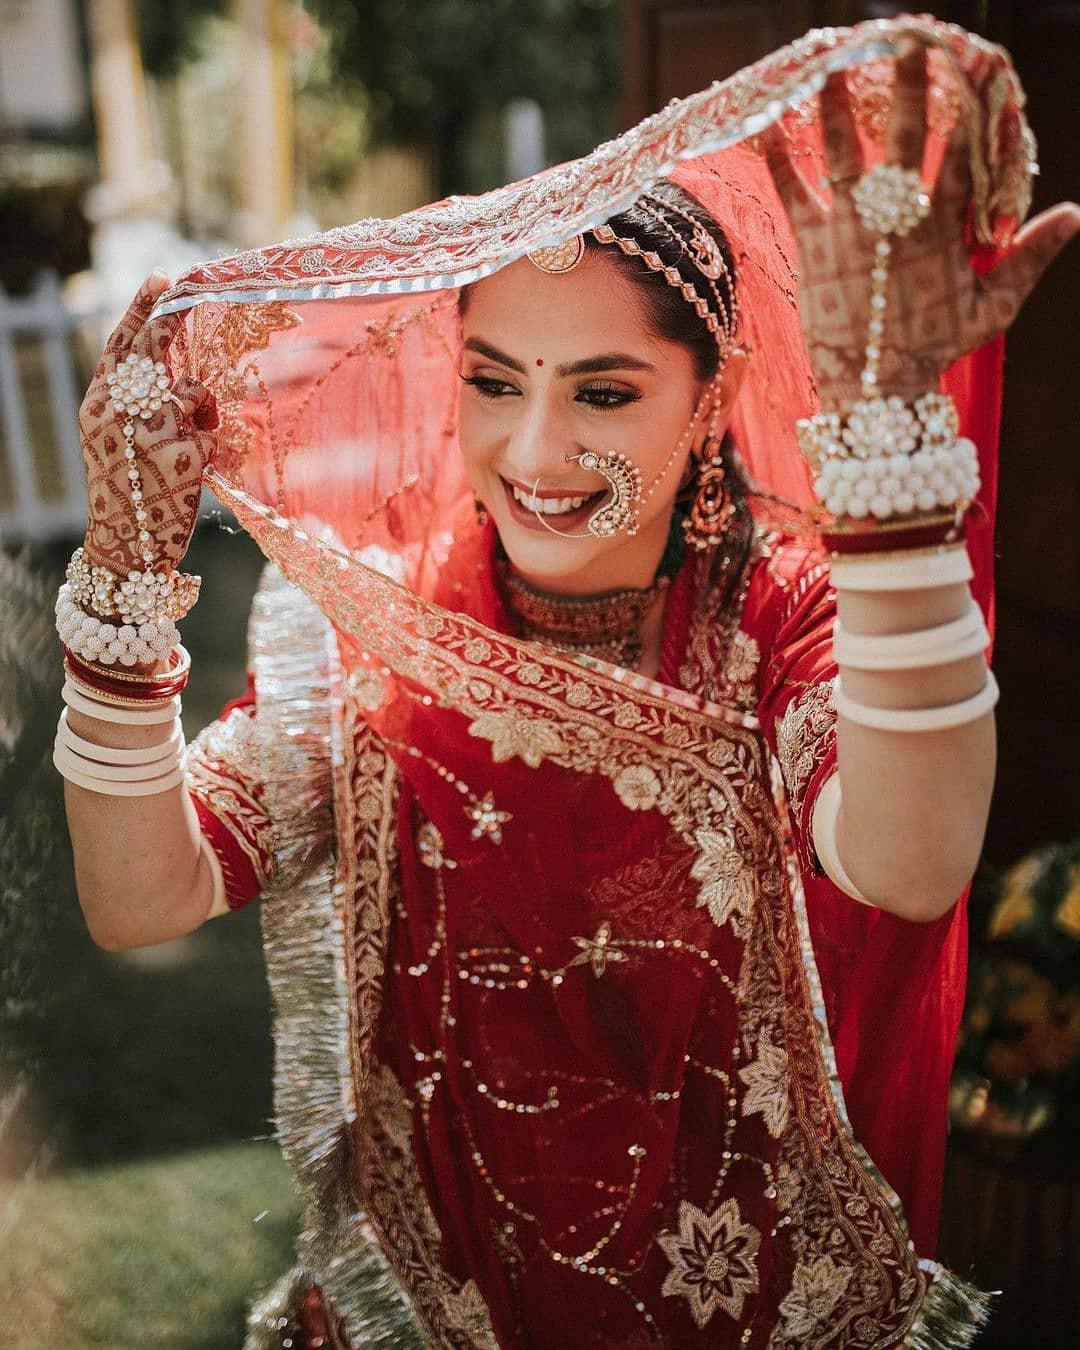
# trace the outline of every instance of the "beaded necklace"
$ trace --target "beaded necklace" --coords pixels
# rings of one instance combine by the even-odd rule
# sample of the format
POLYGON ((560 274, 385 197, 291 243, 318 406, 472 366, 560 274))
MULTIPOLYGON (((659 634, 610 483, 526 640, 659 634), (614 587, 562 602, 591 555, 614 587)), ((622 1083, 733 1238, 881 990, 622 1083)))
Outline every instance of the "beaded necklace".
POLYGON ((682 513, 677 504, 672 516, 667 541, 654 581, 648 587, 622 589, 591 597, 557 597, 533 588, 513 571, 501 542, 496 538, 495 559, 503 596, 518 636, 537 640, 558 648, 602 659, 632 670, 640 659, 644 646, 643 630, 646 618, 657 600, 667 591, 685 556, 685 536, 681 526, 682 513))

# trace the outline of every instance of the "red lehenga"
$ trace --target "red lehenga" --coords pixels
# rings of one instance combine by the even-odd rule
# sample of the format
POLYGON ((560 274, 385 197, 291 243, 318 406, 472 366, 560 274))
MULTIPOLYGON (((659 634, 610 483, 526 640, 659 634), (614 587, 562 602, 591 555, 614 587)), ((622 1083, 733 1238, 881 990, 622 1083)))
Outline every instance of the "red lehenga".
MULTIPOLYGON (((830 68, 850 66, 869 143, 880 133, 881 58, 906 34, 931 44, 937 117, 972 117, 976 237, 989 246, 1024 215, 1031 149, 1008 59, 953 27, 908 19, 813 35, 570 166, 497 193, 208 264, 180 279, 160 307, 192 310, 174 360, 217 393, 224 443, 207 480, 273 562, 255 603, 250 632, 252 688, 193 744, 188 781, 237 908, 258 896, 275 1007, 277 1134, 307 1198, 296 1267, 250 1309, 248 1348, 296 1345, 923 1347, 966 1345, 985 1314, 985 1297, 934 1261, 948 1081, 965 980, 965 896, 940 922, 919 926, 851 901, 822 874, 808 828, 818 790, 835 768, 832 635, 834 597, 814 534, 765 510, 744 513, 717 554, 687 560, 668 594, 661 669, 656 681, 512 636, 492 568, 492 533, 477 525, 454 442, 458 286, 605 217, 666 171, 706 203, 734 239, 753 367, 734 432, 754 483, 803 506, 810 498, 790 429, 813 395, 798 329, 791 241, 756 155, 736 143, 782 115, 815 154, 805 100, 830 68)), ((968 525, 977 597, 989 612, 1000 347, 958 362, 949 379, 983 459, 983 490, 968 525)))

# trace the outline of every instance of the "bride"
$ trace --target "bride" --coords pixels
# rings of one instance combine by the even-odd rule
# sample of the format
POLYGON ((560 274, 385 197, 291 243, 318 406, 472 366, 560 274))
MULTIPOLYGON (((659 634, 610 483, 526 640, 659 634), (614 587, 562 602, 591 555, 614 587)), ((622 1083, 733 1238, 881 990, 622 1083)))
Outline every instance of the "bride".
POLYGON ((988 1298, 934 1260, 949 1075, 964 986, 967 888, 982 845, 993 776, 995 683, 988 667, 1000 336, 1050 260, 1080 228, 1080 208, 1064 203, 1017 230, 1026 210, 1034 149, 1006 54, 936 20, 898 19, 813 34, 562 168, 496 192, 207 263, 173 283, 152 275, 110 341, 81 410, 91 518, 56 605, 68 676, 57 742, 82 906, 94 940, 111 950, 166 941, 259 898, 275 1009, 277 1130, 307 1202, 295 1267, 249 1310, 249 1346, 951 1346, 969 1343, 988 1298), (177 714, 190 664, 174 624, 196 601, 199 580, 180 572, 204 479, 272 559, 251 615, 249 690, 185 748, 177 714))

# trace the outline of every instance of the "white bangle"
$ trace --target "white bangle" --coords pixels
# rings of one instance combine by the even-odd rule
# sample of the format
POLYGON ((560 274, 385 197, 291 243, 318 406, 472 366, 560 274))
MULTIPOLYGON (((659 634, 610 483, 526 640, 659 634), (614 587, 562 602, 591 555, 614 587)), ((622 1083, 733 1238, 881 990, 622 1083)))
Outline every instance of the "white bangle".
POLYGON ((64 778, 76 785, 103 795, 120 796, 142 796, 155 795, 177 786, 184 781, 185 773, 183 763, 164 776, 142 781, 122 781, 108 780, 83 772, 70 762, 76 758, 58 743, 54 746, 53 763, 64 778))
POLYGON ((839 773, 833 772, 819 790, 812 816, 811 830, 814 847, 822 867, 826 874, 842 892, 863 904, 878 908, 860 892, 844 868, 839 857, 836 841, 836 829, 841 800, 841 789, 839 773))
POLYGON ((830 555, 830 581, 834 588, 852 591, 891 591, 939 587, 972 580, 974 573, 965 544, 914 550, 898 550, 892 554, 860 555, 856 554, 830 555))
POLYGON ((54 764, 63 772, 69 768, 86 777, 105 783, 137 783, 158 779, 171 772, 181 765, 184 757, 183 747, 152 763, 122 765, 103 763, 85 758, 73 751, 58 734, 54 742, 54 764))
POLYGON ((990 640, 979 605, 972 599, 967 610, 958 618, 939 625, 894 634, 859 634, 847 632, 839 619, 834 626, 833 655, 838 664, 866 670, 912 669, 945 664, 984 651, 990 640))
POLYGON ((62 690, 63 701, 71 708, 87 716, 108 722, 130 725, 155 725, 169 722, 180 715, 182 707, 179 695, 174 696, 164 703, 151 708, 133 707, 113 703, 99 702, 84 695, 69 680, 65 680, 62 690))
POLYGON ((935 731, 958 726, 975 720, 993 708, 998 700, 1000 691, 992 671, 987 669, 987 677, 983 688, 971 697, 949 704, 926 708, 906 709, 883 708, 858 702, 844 692, 841 678, 837 680, 834 695, 834 701, 837 713, 856 723, 880 730, 909 732, 916 731, 935 731))
POLYGON ((71 729, 68 719, 68 710, 65 706, 61 713, 58 725, 58 734, 67 747, 84 758, 97 763, 118 765, 156 763, 183 747, 183 731, 179 719, 175 719, 173 732, 169 739, 143 747, 130 748, 109 746, 87 740, 79 736, 71 729))

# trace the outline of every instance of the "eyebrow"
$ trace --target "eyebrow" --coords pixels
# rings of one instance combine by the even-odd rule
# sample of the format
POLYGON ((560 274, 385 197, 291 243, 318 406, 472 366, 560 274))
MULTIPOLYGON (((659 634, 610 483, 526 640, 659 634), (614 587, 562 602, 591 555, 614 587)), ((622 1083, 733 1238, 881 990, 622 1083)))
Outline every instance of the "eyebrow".
MULTIPOLYGON (((583 359, 561 365, 556 368, 556 375, 563 377, 617 370, 635 370, 656 373, 656 367, 641 359, 625 353, 616 352, 583 359)), ((480 339, 470 338, 463 344, 466 348, 522 374, 527 373, 524 364, 480 339)))

